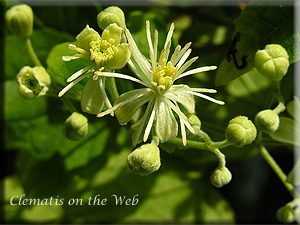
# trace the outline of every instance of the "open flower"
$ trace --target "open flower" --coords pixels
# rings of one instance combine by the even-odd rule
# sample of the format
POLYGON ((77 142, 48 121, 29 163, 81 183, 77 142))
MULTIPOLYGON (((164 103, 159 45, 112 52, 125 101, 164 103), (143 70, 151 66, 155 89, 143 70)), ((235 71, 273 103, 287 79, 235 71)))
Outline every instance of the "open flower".
MULTIPOLYGON (((121 34, 124 28, 120 28, 117 24, 113 23, 104 29, 101 37, 94 29, 92 29, 87 25, 76 38, 76 45, 70 44, 69 49, 77 51, 77 54, 70 56, 63 56, 63 61, 69 61, 74 59, 85 58, 90 64, 75 73, 68 78, 66 82, 70 82, 64 89, 59 92, 58 96, 61 97, 76 84, 86 77, 93 74, 96 70, 100 73, 103 71, 110 71, 115 69, 119 69, 125 66, 130 57, 130 51, 127 43, 121 43, 121 34)), ((112 108, 105 91, 105 77, 95 77, 91 76, 82 94, 81 105, 82 110, 89 113, 94 114, 100 113, 104 104, 105 103, 108 108, 112 108)))
POLYGON ((179 44, 175 49, 174 53, 169 58, 171 41, 175 24, 172 24, 168 33, 164 47, 157 60, 158 32, 154 32, 154 41, 152 44, 150 29, 150 24, 148 20, 146 23, 146 30, 149 47, 149 52, 150 60, 148 61, 138 48, 128 29, 125 28, 125 34, 128 40, 129 46, 132 56, 131 60, 128 62, 139 79, 134 78, 126 75, 115 73, 103 72, 101 73, 95 72, 95 75, 102 77, 114 77, 126 79, 139 83, 145 86, 146 88, 137 89, 126 92, 118 97, 113 107, 99 114, 98 117, 104 116, 114 111, 120 124, 123 125, 127 124, 137 110, 145 104, 148 103, 145 113, 140 120, 133 137, 133 145, 137 144, 142 133, 144 131, 143 141, 146 142, 153 127, 155 127, 155 131, 154 136, 157 136, 162 143, 178 136, 178 124, 173 113, 178 114, 181 130, 183 145, 186 145, 186 128, 193 133, 195 132, 184 113, 179 109, 179 104, 183 106, 189 113, 195 113, 195 106, 194 95, 198 96, 219 104, 223 105, 224 102, 216 100, 208 96, 201 94, 201 92, 211 93, 215 93, 217 90, 201 88, 192 88, 184 84, 174 85, 175 81, 183 77, 197 73, 216 69, 216 66, 206 66, 187 71, 185 70, 198 58, 196 57, 186 61, 191 52, 190 48, 191 43, 186 44, 182 49, 179 44))

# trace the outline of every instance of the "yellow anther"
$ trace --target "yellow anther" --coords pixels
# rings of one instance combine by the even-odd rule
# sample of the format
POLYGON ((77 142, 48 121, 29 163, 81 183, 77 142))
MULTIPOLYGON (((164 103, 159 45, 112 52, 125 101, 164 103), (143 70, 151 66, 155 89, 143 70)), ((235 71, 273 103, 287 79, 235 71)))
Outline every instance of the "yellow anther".
POLYGON ((97 38, 97 39, 91 42, 90 45, 90 49, 91 55, 90 59, 95 61, 97 67, 101 67, 104 66, 107 61, 113 58, 115 51, 116 47, 111 43, 114 42, 114 39, 110 38, 109 42, 100 38, 97 38))

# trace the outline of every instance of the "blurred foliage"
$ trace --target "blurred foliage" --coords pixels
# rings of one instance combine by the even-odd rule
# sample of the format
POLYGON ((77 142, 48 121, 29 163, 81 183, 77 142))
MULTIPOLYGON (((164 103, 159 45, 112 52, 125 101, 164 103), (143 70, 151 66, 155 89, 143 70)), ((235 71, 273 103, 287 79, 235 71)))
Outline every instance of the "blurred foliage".
MULTIPOLYGON (((47 97, 30 101, 25 100, 18 94, 15 76, 23 66, 32 64, 22 42, 5 29, 4 76, 5 152, 7 159, 5 166, 11 173, 5 174, 4 187, 4 220, 9 223, 178 223, 246 223, 261 222, 276 223, 275 211, 291 198, 286 194, 280 195, 286 191, 259 156, 255 144, 243 148, 229 147, 221 151, 226 155, 228 168, 232 171, 233 181, 219 191, 209 183, 209 175, 217 165, 217 159, 211 153, 192 149, 187 151, 177 149, 171 154, 162 150, 162 168, 150 176, 142 177, 131 173, 126 164, 126 159, 131 149, 130 132, 120 126, 114 118, 109 116, 99 119, 87 114, 89 122, 89 134, 78 142, 67 140, 64 134, 64 121, 71 113, 63 103, 64 99, 73 102, 80 111, 80 94, 86 79, 75 86, 61 99, 56 98, 57 94, 66 84, 66 78, 83 66, 86 62, 79 60, 65 62, 61 60, 61 56, 70 54, 67 44, 75 41, 76 35, 87 25, 100 32, 96 22, 96 17, 101 6, 56 6, 50 7, 34 6, 35 20, 35 27, 32 38, 33 47, 52 79, 52 85, 47 97), (9 204, 12 197, 24 195, 28 198, 51 198, 64 199, 64 205, 32 206, 13 206, 9 204), (120 206, 114 204, 113 194, 130 198, 138 194, 138 205, 120 206), (87 206, 87 199, 98 194, 109 200, 106 206, 87 206), (71 206, 66 203, 70 198, 82 198, 85 204, 77 206, 71 206)), ((235 29, 235 22, 242 12, 240 5, 196 7, 186 3, 186 6, 122 6, 126 16, 127 26, 144 54, 148 56, 147 41, 145 31, 145 21, 150 19, 152 32, 156 28, 159 32, 159 49, 161 49, 171 22, 175 23, 175 31, 172 46, 179 44, 183 47, 188 41, 193 41, 191 57, 201 56, 191 67, 206 65, 220 65, 229 49, 235 29)), ((268 107, 275 107, 272 103, 274 98, 271 82, 255 70, 251 70, 224 86, 217 88, 218 92, 214 97, 226 102, 225 106, 216 105, 199 98, 196 99, 196 109, 204 130, 215 140, 223 140, 225 129, 229 120, 238 115, 247 115, 252 121, 257 112, 268 107)), ((184 78, 184 82, 193 87, 215 88, 215 72, 207 72, 184 78)), ((284 170, 290 171, 293 153, 290 148, 281 149, 277 147, 273 150, 284 170)), ((293 100, 293 65, 280 85, 286 102, 293 100)), ((279 130, 277 137, 264 135, 264 140, 272 146, 280 142, 292 144, 288 140, 289 132, 279 130)), ((254 24, 248 24, 246 30, 253 25, 261 31, 270 25, 262 19, 254 24)), ((283 127, 290 129, 293 114, 284 114, 283 127)), ((117 79, 118 89, 124 91, 130 87, 122 81, 117 79)), ((274 15, 265 11, 264 16, 273 21, 274 15)), ((131 73, 129 69, 125 67, 124 72, 131 73)), ((277 38, 285 41, 284 35, 277 38)), ((18 203, 17 197, 13 203, 18 203)))

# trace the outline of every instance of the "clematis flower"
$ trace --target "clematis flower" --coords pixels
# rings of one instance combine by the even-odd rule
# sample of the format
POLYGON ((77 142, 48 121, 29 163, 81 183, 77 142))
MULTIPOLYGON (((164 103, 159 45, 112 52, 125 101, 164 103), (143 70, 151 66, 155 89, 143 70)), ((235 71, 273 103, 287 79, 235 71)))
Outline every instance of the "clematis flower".
POLYGON ((186 127, 190 132, 195 133, 185 114, 181 110, 179 105, 184 107, 191 114, 195 113, 195 103, 194 96, 198 96, 223 106, 224 102, 216 100, 201 93, 215 93, 217 90, 202 88, 192 88, 187 85, 182 84, 174 85, 175 81, 186 76, 202 72, 216 69, 216 66, 206 66, 186 71, 191 64, 196 61, 197 57, 191 59, 186 61, 191 52, 190 48, 191 43, 186 44, 182 49, 179 44, 175 49, 172 55, 169 58, 170 52, 171 40, 174 29, 174 24, 172 24, 168 33, 163 49, 160 54, 159 58, 157 58, 158 32, 154 32, 154 41, 152 44, 150 29, 150 24, 148 20, 146 23, 146 31, 149 48, 149 52, 150 60, 148 61, 145 56, 141 53, 128 29, 125 28, 125 34, 127 38, 132 56, 128 63, 136 74, 137 78, 122 74, 105 72, 95 72, 95 75, 102 77, 113 77, 127 79, 141 84, 146 87, 129 91, 121 95, 117 98, 113 107, 97 115, 101 117, 114 111, 118 120, 121 125, 126 125, 138 109, 147 103, 146 111, 139 121, 133 137, 133 145, 137 144, 141 135, 144 131, 143 141, 146 142, 153 127, 154 127, 154 136, 157 136, 162 143, 178 136, 178 124, 175 118, 174 113, 178 115, 180 124, 183 145, 186 145, 186 127))
MULTIPOLYGON (((71 82, 66 87, 59 92, 58 96, 61 97, 76 84, 86 77, 90 76, 96 71, 100 73, 103 71, 110 71, 124 67, 130 58, 130 51, 127 43, 121 43, 121 34, 124 28, 120 28, 117 24, 113 23, 106 27, 103 32, 101 37, 98 32, 91 28, 87 25, 76 38, 76 45, 71 44, 67 47, 72 50, 77 51, 77 54, 70 56, 63 56, 62 59, 66 61, 82 58, 86 59, 91 64, 76 72, 67 79, 67 82, 71 82)), ((83 91, 81 101, 81 107, 83 111, 93 114, 97 114, 100 113, 105 103, 108 108, 112 107, 105 91, 105 77, 91 76, 83 91)))

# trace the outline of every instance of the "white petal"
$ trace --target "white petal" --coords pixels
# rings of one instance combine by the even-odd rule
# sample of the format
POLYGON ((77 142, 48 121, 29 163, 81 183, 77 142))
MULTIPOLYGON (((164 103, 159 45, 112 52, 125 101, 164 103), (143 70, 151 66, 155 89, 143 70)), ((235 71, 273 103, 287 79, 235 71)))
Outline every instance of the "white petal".
MULTIPOLYGON (((139 98, 143 96, 145 96, 147 97, 151 95, 150 92, 144 91, 147 89, 136 89, 138 90, 133 90, 129 92, 123 94, 123 95, 128 94, 128 95, 133 91, 137 91, 137 93, 132 95, 132 96, 123 101, 121 101, 115 105, 111 108, 103 112, 98 114, 97 117, 102 117, 112 112, 118 108, 133 101, 135 101, 139 98)), ((121 98, 122 95, 118 97, 121 98)))
POLYGON ((69 90, 79 82, 86 77, 90 75, 90 73, 86 73, 88 74, 84 74, 83 76, 79 77, 75 80, 70 83, 58 93, 58 97, 61 97, 69 90))
POLYGON ((149 136, 153 123, 155 115, 156 109, 156 104, 155 104, 153 109, 151 113, 151 115, 148 122, 147 126, 144 133, 143 141, 146 142, 149 136))
POLYGON ((141 80, 146 84, 147 84, 148 87, 151 87, 151 84, 148 78, 149 77, 146 77, 140 69, 140 68, 136 66, 132 60, 130 59, 128 62, 129 65, 132 69, 138 78, 141 80))
MULTIPOLYGON (((105 89, 105 78, 99 78, 99 84, 100 88, 103 98, 105 104, 109 109, 113 107, 112 106, 106 94, 105 89)), ((109 113, 112 115, 110 116, 114 116, 114 113, 113 112, 109 113)))
POLYGON ((165 97, 166 97, 172 100, 172 101, 180 103, 183 107, 187 109, 189 113, 194 113, 195 111, 195 102, 193 94, 189 93, 187 91, 186 92, 184 87, 183 90, 185 91, 180 91, 180 90, 178 87, 176 91, 172 91, 172 86, 169 91, 166 94, 165 92, 165 97))
POLYGON ((182 74, 177 77, 176 80, 186 76, 198 73, 207 71, 212 70, 214 70, 218 67, 214 66, 205 66, 203 67, 198 68, 194 69, 193 69, 182 74))
POLYGON ((78 77, 93 67, 93 65, 91 65, 84 67, 85 68, 79 70, 79 71, 76 72, 67 79, 67 82, 70 82, 76 79, 78 78, 76 77, 78 77))
POLYGON ((96 71, 94 74, 100 77, 109 77, 120 78, 130 80, 143 85, 147 87, 147 84, 146 84, 142 81, 130 76, 122 74, 117 73, 105 72, 96 71))
POLYGON ((178 125, 176 120, 170 108, 166 102, 167 99, 163 99, 159 98, 156 103, 157 103, 156 112, 156 121, 155 128, 156 136, 161 140, 159 141, 164 142, 176 137, 178 133, 178 125))
POLYGON ((214 89, 200 88, 190 88, 190 90, 195 92, 210 93, 215 93, 218 92, 214 89))
POLYGON ((189 123, 186 116, 183 114, 178 106, 177 107, 167 99, 165 102, 169 105, 176 114, 183 119, 183 122, 190 131, 194 134, 195 132, 191 125, 189 123))
POLYGON ((117 98, 114 104, 117 105, 122 102, 127 100, 128 99, 132 98, 133 100, 116 109, 115 112, 117 118, 120 124, 123 125, 127 124, 129 120, 131 120, 134 115, 140 107, 141 107, 152 99, 154 98, 154 96, 152 92, 150 92, 146 89, 135 89, 124 93, 117 98))
POLYGON ((135 61, 146 76, 150 79, 150 74, 151 68, 150 64, 142 53, 141 53, 136 44, 128 29, 126 27, 125 29, 125 34, 127 38, 129 44, 129 48, 131 52, 132 57, 135 61))
POLYGON ((156 29, 154 32, 154 51, 153 56, 154 54, 154 59, 155 65, 152 65, 154 69, 153 70, 154 72, 156 68, 157 54, 158 50, 157 52, 158 44, 158 32, 156 29))
POLYGON ((133 134, 132 143, 133 141, 133 146, 137 146, 136 145, 138 142, 142 132, 146 123, 148 118, 149 118, 150 114, 153 109, 154 100, 152 100, 149 102, 144 115, 139 123, 139 125, 137 129, 133 134))
POLYGON ((164 49, 166 49, 169 42, 171 42, 171 40, 175 26, 174 27, 174 23, 172 23, 170 27, 169 31, 167 35, 166 41, 165 42, 164 49))
POLYGON ((180 121, 181 133, 183 144, 185 147, 186 145, 186 140, 187 142, 186 136, 186 132, 184 122, 182 118, 180 117, 179 116, 180 121))
POLYGON ((189 91, 187 92, 197 96, 205 99, 218 104, 223 105, 225 104, 223 101, 217 100, 213 98, 200 93, 198 93, 191 91, 189 91))
POLYGON ((151 38, 150 25, 150 23, 147 19, 146 24, 146 33, 149 47, 150 51, 154 52, 153 51, 153 46, 151 38))

